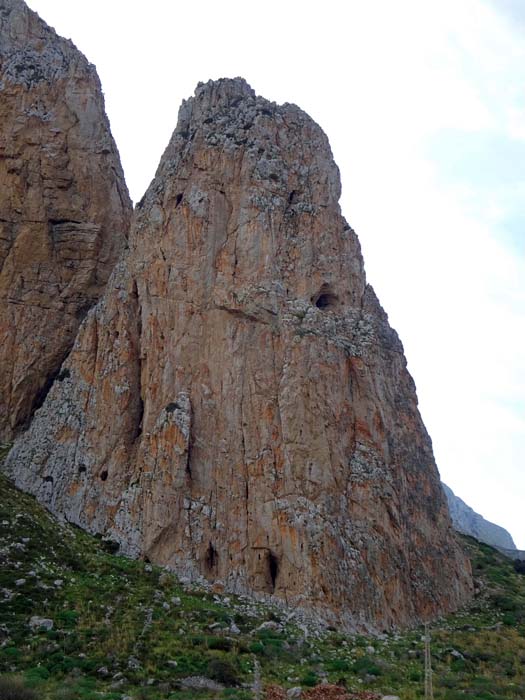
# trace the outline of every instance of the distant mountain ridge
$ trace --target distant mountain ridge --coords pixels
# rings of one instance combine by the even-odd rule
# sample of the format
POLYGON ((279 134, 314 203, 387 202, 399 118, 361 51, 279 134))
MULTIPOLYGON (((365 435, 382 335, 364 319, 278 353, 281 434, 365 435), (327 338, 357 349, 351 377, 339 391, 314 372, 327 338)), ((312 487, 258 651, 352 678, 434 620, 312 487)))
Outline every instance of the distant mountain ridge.
POLYGON ((464 534, 470 535, 481 541, 500 549, 505 550, 510 556, 517 549, 512 537, 506 529, 487 520, 484 517, 477 513, 452 491, 446 484, 442 483, 443 489, 447 498, 451 517, 455 529, 464 534))

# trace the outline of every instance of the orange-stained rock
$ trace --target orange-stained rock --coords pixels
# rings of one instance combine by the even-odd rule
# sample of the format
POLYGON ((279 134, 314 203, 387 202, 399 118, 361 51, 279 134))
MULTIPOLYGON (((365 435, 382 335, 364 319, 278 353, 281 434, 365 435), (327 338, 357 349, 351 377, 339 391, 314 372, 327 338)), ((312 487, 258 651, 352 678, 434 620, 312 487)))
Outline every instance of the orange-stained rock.
POLYGON ((0 440, 8 440, 26 424, 35 407, 39 405, 72 345, 81 320, 99 297, 114 265, 126 243, 131 207, 117 151, 104 110, 103 95, 95 69, 70 41, 61 38, 20 0, 0 0, 0 440))
POLYGON ((165 564, 191 579, 202 577, 234 591, 274 597, 351 628, 385 629, 426 619, 457 607, 470 595, 470 568, 454 537, 429 439, 418 412, 416 395, 399 340, 366 280, 358 239, 339 212, 340 180, 327 140, 320 128, 295 105, 278 106, 258 97, 244 81, 237 79, 205 83, 181 108, 178 125, 151 186, 136 211, 128 251, 116 267, 101 300, 84 321, 71 354, 26 435, 16 443, 5 465, 19 486, 34 493, 47 507, 81 526, 119 541, 124 552, 165 564))

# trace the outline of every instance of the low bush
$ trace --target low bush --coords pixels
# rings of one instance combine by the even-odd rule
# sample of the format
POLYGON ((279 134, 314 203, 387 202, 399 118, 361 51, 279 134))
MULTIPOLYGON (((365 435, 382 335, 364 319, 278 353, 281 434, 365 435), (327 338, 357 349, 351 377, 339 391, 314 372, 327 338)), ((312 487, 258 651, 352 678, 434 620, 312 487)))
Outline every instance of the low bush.
POLYGON ((215 636, 211 636, 207 638, 207 644, 209 649, 216 650, 230 651, 232 647, 232 641, 227 638, 215 636))
POLYGON ((20 678, 5 676, 0 676, 0 698, 3 700, 38 700, 38 696, 35 690, 26 687, 20 678))
POLYGON ((238 686, 240 681, 237 670, 232 663, 227 660, 213 659, 209 661, 207 668, 207 673, 208 677, 226 686, 238 686))
POLYGON ((382 672, 378 665, 374 660, 367 656, 363 656, 355 661, 353 670, 361 676, 369 675, 372 676, 380 676, 382 672))
POLYGON ((318 682, 318 678, 316 674, 312 671, 308 671, 301 679, 301 685, 307 686, 308 687, 312 687, 316 686, 318 682))
POLYGON ((339 671, 346 671, 350 670, 350 665, 347 659, 334 659, 328 663, 326 667, 328 671, 336 672, 339 671))

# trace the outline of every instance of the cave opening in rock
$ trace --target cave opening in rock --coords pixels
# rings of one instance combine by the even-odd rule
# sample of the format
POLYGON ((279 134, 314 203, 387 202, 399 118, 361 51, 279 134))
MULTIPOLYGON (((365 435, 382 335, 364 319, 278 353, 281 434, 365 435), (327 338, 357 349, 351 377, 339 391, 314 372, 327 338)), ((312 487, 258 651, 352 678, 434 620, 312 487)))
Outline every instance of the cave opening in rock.
POLYGON ((60 382, 68 378, 70 378, 71 374, 69 369, 67 368, 62 369, 56 378, 56 381, 60 382))
POLYGON ((278 574, 279 568, 279 562, 277 557, 271 550, 268 554, 268 564, 270 577, 273 590, 275 590, 276 582, 278 574))
POLYGON ((320 290, 313 296, 311 300, 314 305, 321 310, 325 310, 333 308, 337 305, 338 300, 338 296, 336 295, 328 284, 323 284, 320 290))
POLYGON ((143 428, 144 408, 144 402, 141 395, 138 398, 138 403, 135 418, 132 436, 132 440, 133 442, 137 441, 140 437, 142 433, 143 428))
POLYGON ((205 563, 208 570, 213 570, 217 566, 218 558, 218 553, 210 541, 205 555, 205 563))
POLYGON ((100 475, 100 479, 103 481, 106 481, 108 477, 108 472, 107 470, 103 470, 100 475))

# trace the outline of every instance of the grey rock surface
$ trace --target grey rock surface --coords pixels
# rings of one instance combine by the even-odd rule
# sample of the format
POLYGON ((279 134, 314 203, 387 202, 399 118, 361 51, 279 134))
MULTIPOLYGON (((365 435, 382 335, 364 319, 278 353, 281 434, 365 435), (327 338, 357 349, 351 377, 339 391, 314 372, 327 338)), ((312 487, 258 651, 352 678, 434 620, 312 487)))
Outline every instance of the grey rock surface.
POLYGON ((450 513, 455 529, 464 534, 472 536, 479 540, 497 548, 509 550, 509 553, 517 549, 511 535, 506 529, 487 520, 481 515, 476 512, 452 491, 446 484, 442 483, 443 489, 447 498, 450 513))
POLYGON ((189 676, 178 681, 179 685, 184 689, 201 690, 207 690, 216 692, 221 690, 225 687, 223 685, 211 679, 201 676, 189 676))
POLYGON ((32 630, 38 630, 43 628, 47 631, 52 630, 54 625, 53 620, 46 618, 38 616, 32 616, 29 621, 29 625, 32 630))

